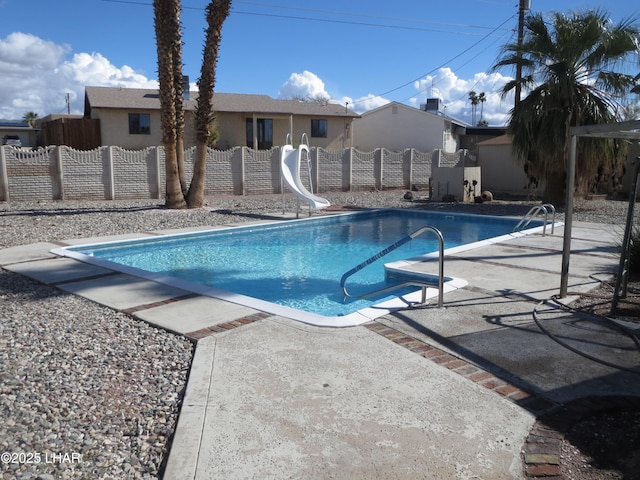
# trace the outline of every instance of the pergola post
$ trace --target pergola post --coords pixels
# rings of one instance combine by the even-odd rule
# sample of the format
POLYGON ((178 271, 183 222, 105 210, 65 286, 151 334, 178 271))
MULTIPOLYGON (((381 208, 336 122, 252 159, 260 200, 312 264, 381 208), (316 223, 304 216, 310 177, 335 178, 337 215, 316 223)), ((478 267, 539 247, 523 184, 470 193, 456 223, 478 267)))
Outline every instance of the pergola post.
POLYGON ((566 184, 566 200, 565 219, 563 243, 563 248, 560 289, 560 298, 565 298, 567 295, 571 244, 573 205, 575 184, 575 162, 577 139, 576 134, 571 134, 570 138, 569 153, 566 184))
POLYGON ((576 144, 578 136, 625 139, 636 142, 640 141, 640 119, 610 124, 588 125, 570 127, 570 139, 566 186, 566 205, 562 263, 560 293, 559 297, 563 298, 567 296, 571 238, 573 207, 573 200, 575 185, 576 158, 576 144))

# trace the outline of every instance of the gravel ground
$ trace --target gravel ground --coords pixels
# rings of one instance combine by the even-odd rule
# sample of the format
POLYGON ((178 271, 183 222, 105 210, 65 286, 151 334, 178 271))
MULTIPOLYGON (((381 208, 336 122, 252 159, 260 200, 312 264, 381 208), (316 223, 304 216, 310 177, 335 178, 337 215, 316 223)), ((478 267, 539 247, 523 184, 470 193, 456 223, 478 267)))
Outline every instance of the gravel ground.
MULTIPOLYGON (((0 446, 2 479, 25 478, 47 480, 57 478, 160 478, 176 422, 193 352, 193 345, 183 338, 149 326, 125 315, 0 269, 0 416, 0 446)), ((162 208, 162 201, 153 201, 0 203, 0 248, 77 238, 207 225, 238 223, 283 210, 281 195, 208 198, 206 207, 191 210, 169 211, 162 208)), ((523 216, 534 202, 495 201, 481 204, 447 204, 427 202, 418 194, 412 203, 403 199, 404 191, 333 193, 324 195, 340 210, 340 204, 355 207, 407 207, 486 214, 523 216)), ((628 202, 593 200, 576 202, 574 220, 624 225, 628 202)), ((294 211, 296 201, 287 196, 287 211, 294 211)))

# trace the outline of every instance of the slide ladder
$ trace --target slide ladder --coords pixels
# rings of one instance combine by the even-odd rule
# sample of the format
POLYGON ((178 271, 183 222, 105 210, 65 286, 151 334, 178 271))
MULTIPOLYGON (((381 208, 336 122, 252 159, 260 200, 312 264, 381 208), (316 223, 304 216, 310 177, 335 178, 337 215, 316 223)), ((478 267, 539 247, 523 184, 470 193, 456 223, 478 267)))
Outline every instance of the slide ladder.
POLYGON ((301 144, 295 149, 290 142, 290 135, 287 133, 286 144, 281 149, 281 157, 280 161, 283 202, 283 214, 285 209, 284 204, 284 184, 298 197, 298 215, 299 213, 299 200, 306 201, 310 207, 310 215, 312 208, 317 209, 325 208, 330 206, 330 202, 326 199, 315 195, 313 193, 309 148, 305 142, 306 134, 303 134, 301 144), (301 167, 303 155, 306 155, 309 186, 310 192, 303 184, 301 178, 301 167))
POLYGON ((512 232, 520 231, 526 228, 537 214, 544 213, 544 218, 543 231, 542 235, 545 237, 549 211, 551 211, 553 215, 551 225, 551 233, 553 236, 554 231, 556 212, 554 205, 548 203, 541 205, 535 206, 531 208, 514 228, 512 232))

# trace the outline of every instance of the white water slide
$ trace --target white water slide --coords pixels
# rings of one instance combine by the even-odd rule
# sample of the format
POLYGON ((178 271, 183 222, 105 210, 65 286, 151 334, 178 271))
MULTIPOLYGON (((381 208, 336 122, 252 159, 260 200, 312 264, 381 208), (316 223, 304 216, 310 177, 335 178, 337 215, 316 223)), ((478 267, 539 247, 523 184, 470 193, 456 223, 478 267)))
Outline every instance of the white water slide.
MULTIPOLYGON (((309 203, 311 208, 322 209, 330 206, 330 202, 326 199, 315 195, 306 188, 303 184, 300 177, 303 152, 306 152, 306 158, 309 159, 309 147, 304 142, 296 149, 288 143, 281 148, 281 176, 283 181, 290 190, 299 198, 309 203)), ((308 182, 311 186, 311 177, 308 182)))

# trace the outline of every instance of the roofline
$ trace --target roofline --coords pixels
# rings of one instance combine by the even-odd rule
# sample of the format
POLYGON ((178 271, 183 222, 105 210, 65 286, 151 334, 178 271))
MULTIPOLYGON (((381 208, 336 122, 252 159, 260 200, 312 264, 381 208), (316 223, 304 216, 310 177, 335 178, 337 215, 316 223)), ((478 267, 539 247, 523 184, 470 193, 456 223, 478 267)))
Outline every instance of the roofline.
POLYGON ((40 129, 38 128, 32 127, 28 124, 24 125, 18 124, 10 125, 12 124, 0 124, 0 130, 7 131, 20 131, 22 132, 37 131, 40 129))
POLYGON ((390 106, 398 106, 414 111, 420 112, 424 114, 429 115, 433 117, 440 118, 462 127, 468 128, 471 126, 465 122, 443 114, 437 114, 401 103, 396 101, 390 101, 390 102, 363 113, 362 116, 368 115, 368 114, 376 112, 389 107, 390 106))
MULTIPOLYGON (((311 111, 299 111, 295 108, 286 108, 287 104, 291 107, 306 103, 288 99, 275 99, 267 95, 259 94, 247 94, 216 92, 213 97, 214 109, 218 112, 253 114, 290 115, 318 116, 360 118, 359 114, 337 103, 330 103, 323 105, 311 103, 307 103, 311 111), (216 106, 216 95, 220 99, 224 96, 223 101, 227 108, 216 106), (233 103, 233 95, 238 97, 238 108, 229 107, 229 103, 233 103), (328 106, 331 111, 321 112, 316 109, 328 106), (246 106, 249 102, 252 106, 246 106)), ((141 96, 158 95, 159 89, 148 89, 94 86, 85 86, 85 116, 89 115, 87 108, 120 109, 125 107, 117 104, 110 105, 103 99, 103 103, 91 105, 90 99, 92 91, 112 91, 125 90, 129 93, 138 92, 141 96)), ((185 110, 190 111, 195 110, 198 91, 191 90, 189 100, 185 101, 185 110)), ((160 110, 159 99, 153 99, 157 101, 157 105, 132 106, 133 109, 155 111, 160 110)))

